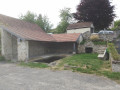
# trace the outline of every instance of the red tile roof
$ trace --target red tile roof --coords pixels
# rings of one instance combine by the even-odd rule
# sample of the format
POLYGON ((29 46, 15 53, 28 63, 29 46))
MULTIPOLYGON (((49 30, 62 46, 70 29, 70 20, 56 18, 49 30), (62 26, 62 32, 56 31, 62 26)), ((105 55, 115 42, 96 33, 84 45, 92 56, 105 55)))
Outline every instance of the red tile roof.
POLYGON ((76 42, 80 35, 80 33, 71 33, 67 34, 54 34, 50 35, 57 41, 55 42, 76 42))
POLYGON ((10 17, 3 15, 0 14, 0 25, 7 29, 9 29, 7 30, 17 35, 18 36, 19 36, 27 40, 31 40, 42 41, 55 41, 53 37, 51 37, 51 35, 46 34, 38 25, 31 23, 25 21, 10 17))
POLYGON ((58 42, 76 42, 80 34, 79 33, 75 34, 77 33, 69 34, 53 34, 51 35, 44 32, 38 25, 31 23, 21 20, 7 16, 3 15, 0 14, 0 26, 1 26, 10 33, 16 36, 18 36, 26 40, 30 40, 41 41, 58 42))
POLYGON ((67 28, 67 30, 76 29, 83 28, 92 27, 90 26, 94 23, 90 22, 82 22, 78 23, 70 24, 67 28))

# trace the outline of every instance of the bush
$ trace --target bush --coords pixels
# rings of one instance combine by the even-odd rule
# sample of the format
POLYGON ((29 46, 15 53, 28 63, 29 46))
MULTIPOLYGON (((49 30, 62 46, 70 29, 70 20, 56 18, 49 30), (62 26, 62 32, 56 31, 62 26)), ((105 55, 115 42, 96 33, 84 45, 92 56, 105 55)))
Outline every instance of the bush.
POLYGON ((96 35, 91 35, 90 38, 91 41, 99 41, 100 40, 98 35, 94 34, 96 35))
POLYGON ((117 51, 113 43, 109 43, 108 45, 109 47, 109 51, 111 54, 114 60, 120 60, 120 56, 117 51))

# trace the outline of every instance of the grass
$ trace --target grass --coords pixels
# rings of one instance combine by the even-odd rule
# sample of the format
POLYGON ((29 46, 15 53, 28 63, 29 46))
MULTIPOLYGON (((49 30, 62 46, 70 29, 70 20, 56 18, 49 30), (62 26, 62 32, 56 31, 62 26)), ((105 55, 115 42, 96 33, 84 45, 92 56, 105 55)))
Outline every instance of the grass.
POLYGON ((94 41, 92 42, 96 45, 107 45, 107 42, 105 41, 94 41))
POLYGON ((76 55, 72 55, 74 56, 67 57, 61 60, 61 61, 57 67, 57 68, 61 69, 59 68, 62 68, 66 70, 66 67, 65 69, 64 65, 68 65, 71 70, 84 73, 93 74, 105 76, 113 80, 116 80, 120 82, 120 73, 118 72, 112 72, 111 70, 111 66, 109 61, 104 61, 100 60, 97 58, 97 54, 78 54, 76 55), (77 68, 72 68, 75 66, 77 68))
POLYGON ((27 66, 33 68, 47 68, 49 66, 47 64, 43 63, 38 63, 36 62, 37 63, 33 62, 24 63, 26 62, 21 62, 20 65, 23 66, 27 66))
POLYGON ((117 51, 114 44, 112 43, 108 43, 109 48, 108 48, 114 60, 119 61, 120 61, 120 56, 117 51))

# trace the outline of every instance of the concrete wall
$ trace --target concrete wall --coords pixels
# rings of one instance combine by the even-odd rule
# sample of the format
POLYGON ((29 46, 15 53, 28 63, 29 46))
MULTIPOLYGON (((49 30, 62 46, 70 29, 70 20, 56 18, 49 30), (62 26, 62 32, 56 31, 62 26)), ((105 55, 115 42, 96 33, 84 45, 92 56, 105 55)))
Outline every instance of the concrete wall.
POLYGON ((17 55, 17 38, 6 31, 1 29, 1 39, 2 51, 2 55, 6 58, 4 59, 11 60, 17 60, 18 56, 17 55))
POLYGON ((91 29, 89 28, 80 28, 82 29, 77 29, 67 30, 67 33, 84 33, 88 31, 90 32, 91 29))

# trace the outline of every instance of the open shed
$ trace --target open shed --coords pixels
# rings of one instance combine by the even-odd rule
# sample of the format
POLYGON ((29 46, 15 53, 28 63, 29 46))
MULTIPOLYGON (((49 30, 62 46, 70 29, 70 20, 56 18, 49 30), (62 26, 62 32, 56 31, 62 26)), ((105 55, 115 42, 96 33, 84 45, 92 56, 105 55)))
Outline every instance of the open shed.
POLYGON ((10 17, 2 15, 0 15, 1 29, 1 38, 2 50, 2 54, 7 60, 22 61, 29 60, 33 58, 36 58, 40 56, 52 54, 68 54, 77 53, 77 48, 78 44, 82 41, 82 36, 80 33, 64 34, 48 34, 43 31, 38 25, 24 21, 10 17))

